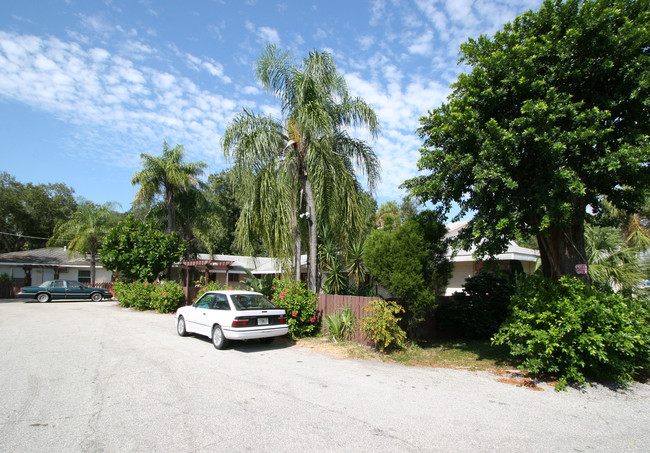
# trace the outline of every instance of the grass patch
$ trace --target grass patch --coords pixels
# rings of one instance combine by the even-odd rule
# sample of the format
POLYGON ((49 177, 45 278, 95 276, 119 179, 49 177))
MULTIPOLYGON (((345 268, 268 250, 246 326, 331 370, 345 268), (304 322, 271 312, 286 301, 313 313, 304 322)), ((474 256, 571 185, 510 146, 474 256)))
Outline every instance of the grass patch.
POLYGON ((297 341, 298 345, 345 358, 391 362, 395 362, 410 366, 454 368, 493 371, 511 370, 517 367, 517 363, 509 356, 507 347, 491 345, 489 341, 461 341, 429 342, 418 345, 411 345, 405 350, 386 353, 381 353, 367 346, 352 342, 345 342, 333 343, 322 337, 316 338, 305 338, 297 341))

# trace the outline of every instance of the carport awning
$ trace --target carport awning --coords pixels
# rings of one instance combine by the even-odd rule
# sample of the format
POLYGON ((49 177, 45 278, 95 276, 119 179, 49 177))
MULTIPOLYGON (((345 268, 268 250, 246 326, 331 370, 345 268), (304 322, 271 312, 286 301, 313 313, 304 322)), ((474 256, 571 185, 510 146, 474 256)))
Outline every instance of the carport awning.
POLYGON ((206 271, 213 270, 229 270, 234 261, 212 260, 183 260, 180 267, 184 269, 193 269, 206 271))

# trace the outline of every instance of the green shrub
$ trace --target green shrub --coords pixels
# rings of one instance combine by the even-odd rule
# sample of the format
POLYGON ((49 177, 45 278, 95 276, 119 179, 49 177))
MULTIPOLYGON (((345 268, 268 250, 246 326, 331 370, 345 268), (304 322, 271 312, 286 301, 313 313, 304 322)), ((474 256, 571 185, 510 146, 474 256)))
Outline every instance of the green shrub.
POLYGON ((493 343, 508 345, 512 356, 522 360, 522 368, 537 373, 553 375, 559 378, 558 389, 564 389, 569 382, 585 384, 587 379, 627 383, 638 373, 650 370, 650 317, 647 300, 626 298, 615 294, 599 292, 576 279, 565 276, 555 283, 536 276, 519 276, 511 305, 512 314, 493 338, 493 343))
POLYGON ((330 315, 325 315, 323 318, 323 323, 324 327, 329 333, 330 338, 336 341, 342 341, 349 340, 354 334, 357 323, 356 317, 352 312, 351 307, 347 306, 342 310, 337 310, 330 315))
POLYGON ((297 338, 314 335, 317 331, 316 315, 318 304, 318 296, 312 291, 305 289, 304 283, 286 279, 274 279, 274 292, 271 301, 278 307, 285 309, 287 317, 287 323, 289 327, 289 333, 293 338, 297 338))
POLYGON ((406 348, 406 333, 399 326, 400 319, 395 316, 399 313, 404 313, 404 309, 395 302, 389 302, 379 299, 370 302, 364 307, 364 311, 369 313, 362 321, 362 330, 375 345, 382 352, 388 349, 402 349, 406 348))
POLYGON ((168 313, 173 312, 184 302, 184 295, 183 288, 178 283, 171 281, 159 282, 161 283, 154 282, 154 288, 151 294, 151 307, 161 313, 168 313))
POLYGON ((112 291, 122 307, 127 308, 133 308, 139 310, 156 310, 163 313, 167 313, 175 310, 182 302, 184 298, 182 287, 174 282, 162 282, 154 281, 153 283, 138 281, 133 282, 115 281, 112 286, 112 291))
POLYGON ((197 295, 194 301, 198 300, 205 292, 212 291, 216 291, 232 289, 228 287, 224 284, 219 283, 219 282, 214 281, 206 284, 202 286, 197 295))
POLYGON ((438 307, 435 313, 435 320, 437 329, 448 334, 456 335, 466 338, 491 338, 498 330, 509 314, 508 307, 510 303, 510 299, 514 292, 514 285, 510 276, 500 272, 482 272, 466 279, 463 292, 455 293, 449 302, 438 307))

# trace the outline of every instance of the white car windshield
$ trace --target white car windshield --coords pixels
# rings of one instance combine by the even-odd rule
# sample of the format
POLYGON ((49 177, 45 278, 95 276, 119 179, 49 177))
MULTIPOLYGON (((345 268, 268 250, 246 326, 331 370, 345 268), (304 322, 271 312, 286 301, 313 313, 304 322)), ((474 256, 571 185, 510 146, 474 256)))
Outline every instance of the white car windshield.
POLYGON ((51 281, 46 281, 37 286, 44 288, 46 288, 51 287, 53 282, 51 281))
POLYGON ((270 309, 276 308, 276 306, 265 297, 261 295, 253 294, 237 294, 233 295, 230 295, 235 305, 238 310, 270 309))

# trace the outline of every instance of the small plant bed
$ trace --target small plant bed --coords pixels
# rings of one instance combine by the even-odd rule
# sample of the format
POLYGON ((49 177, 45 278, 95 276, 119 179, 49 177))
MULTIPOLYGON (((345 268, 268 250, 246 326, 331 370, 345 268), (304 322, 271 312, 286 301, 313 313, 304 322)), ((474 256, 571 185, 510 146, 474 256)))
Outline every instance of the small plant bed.
POLYGON ((345 342, 333 343, 321 338, 304 338, 297 341, 297 345, 346 358, 394 362, 410 366, 451 368, 488 371, 502 373, 515 369, 517 364, 510 359, 507 348, 490 345, 490 341, 445 342, 425 343, 420 346, 412 345, 403 350, 397 350, 386 353, 381 353, 368 346, 353 342, 345 342))

